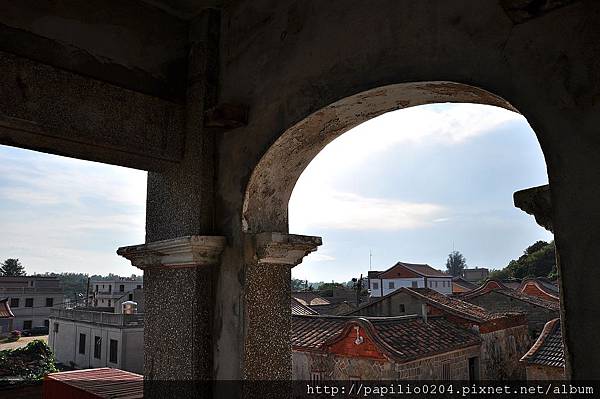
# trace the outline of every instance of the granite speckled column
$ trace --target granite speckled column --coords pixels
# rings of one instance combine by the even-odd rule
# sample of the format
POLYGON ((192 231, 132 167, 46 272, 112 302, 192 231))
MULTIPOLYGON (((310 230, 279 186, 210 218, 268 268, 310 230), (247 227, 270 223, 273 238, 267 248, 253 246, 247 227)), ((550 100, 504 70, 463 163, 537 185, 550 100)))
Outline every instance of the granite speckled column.
POLYGON ((316 250, 321 243, 320 237, 294 235, 267 232, 249 236, 248 247, 249 259, 245 269, 245 294, 244 327, 245 331, 243 377, 247 380, 291 380, 292 376, 291 349, 290 342, 291 316, 290 299, 291 268, 301 262, 303 257, 316 250))
MULTIPOLYGON (((212 277, 226 242, 225 238, 220 236, 187 236, 179 238, 120 248, 116 253, 130 260, 133 265, 144 270, 145 282, 144 291, 161 295, 145 295, 145 326, 144 334, 145 356, 145 376, 148 381, 199 381, 212 379, 210 372, 212 365, 212 317, 214 304, 212 289, 212 277)), ((189 392, 195 389, 193 383, 186 386, 180 385, 171 387, 189 392)), ((170 386, 153 386, 153 391, 163 390, 171 393, 170 386)), ((163 397, 166 395, 152 395, 148 396, 163 397)))
MULTIPOLYGON (((201 241, 210 246, 209 237, 215 234, 214 223, 214 132, 204 126, 204 113, 216 103, 220 17, 218 10, 206 10, 189 22, 188 40, 185 137, 182 160, 177 166, 157 172, 149 172, 146 217, 146 248, 155 248, 147 254, 138 256, 136 262, 150 262, 151 266, 139 266, 144 269, 145 314, 144 345, 144 373, 146 381, 198 381, 213 379, 213 355, 214 349, 213 330, 215 299, 214 289, 217 276, 217 260, 200 259, 187 265, 171 264, 160 255, 160 261, 155 262, 151 260, 156 253, 170 254, 162 249, 156 251, 155 244, 197 237, 192 251, 199 250, 201 241)), ((161 396, 146 391, 146 395, 161 396)), ((218 242, 224 245, 224 241, 219 237, 218 242)))

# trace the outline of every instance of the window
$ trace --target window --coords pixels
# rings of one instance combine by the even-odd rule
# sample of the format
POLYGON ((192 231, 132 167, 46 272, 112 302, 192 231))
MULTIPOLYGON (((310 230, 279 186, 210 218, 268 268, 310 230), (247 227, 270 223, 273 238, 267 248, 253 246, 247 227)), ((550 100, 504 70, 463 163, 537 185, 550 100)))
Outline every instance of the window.
POLYGON ((141 289, 143 287, 141 285, 137 285, 136 287, 137 289, 141 289))
POLYGON ((46 298, 46 307, 52 307, 53 305, 53 299, 55 298, 46 298))
POLYGON ((86 335, 81 333, 79 336, 79 354, 85 354, 86 340, 86 335))
POLYGON ((26 298, 25 307, 33 307, 33 298, 26 298))
POLYGON ((53 325, 53 329, 54 333, 58 333, 59 331, 59 323, 56 323, 56 321, 53 325))
POLYGON ((49 320, 47 319, 45 320, 44 321, 44 326, 48 328, 49 326, 49 320))
POLYGON ((96 300, 94 300, 94 306, 97 307, 98 305, 98 301, 96 300))
POLYGON ((109 285, 108 289, 109 287, 109 293, 113 292, 112 291, 112 285, 109 285))
POLYGON ((411 287, 413 288, 417 288, 418 286, 418 282, 414 281, 411 282, 411 287))
POLYGON ((119 287, 119 291, 122 292, 124 292, 124 285, 120 285, 119 287))
POLYGON ((128 296, 128 300, 131 301, 133 300, 133 294, 129 294, 128 296))
POLYGON ((15 308, 19 307, 19 298, 11 298, 10 302, 10 306, 11 308, 15 308))
POLYGON ((113 363, 117 363, 117 355, 118 345, 118 341, 116 340, 111 339, 110 342, 109 358, 109 362, 113 363))
POLYGON ((97 336, 95 336, 94 339, 94 358, 99 359, 101 358, 101 337, 97 336))
POLYGON ((395 283, 393 282, 389 282, 389 289, 394 289, 395 287, 395 283))
POLYGON ((399 307, 399 312, 401 313, 405 313, 405 306, 404 304, 400 304, 399 307))
POLYGON ((99 285, 96 285, 96 291, 97 293, 99 289, 99 285))
POLYGON ((373 282, 372 285, 373 289, 377 290, 378 288, 379 290, 379 284, 377 282, 373 282))
POLYGON ((450 362, 446 362, 442 364, 442 380, 449 381, 447 380, 451 380, 451 373, 450 362))
POLYGON ((436 280, 434 283, 435 288, 438 288, 438 283, 436 280))
POLYGON ((111 300, 108 300, 108 307, 111 307, 111 300))
POLYGON ((28 330, 32 328, 32 320, 25 320, 23 323, 23 328, 24 330, 28 330))

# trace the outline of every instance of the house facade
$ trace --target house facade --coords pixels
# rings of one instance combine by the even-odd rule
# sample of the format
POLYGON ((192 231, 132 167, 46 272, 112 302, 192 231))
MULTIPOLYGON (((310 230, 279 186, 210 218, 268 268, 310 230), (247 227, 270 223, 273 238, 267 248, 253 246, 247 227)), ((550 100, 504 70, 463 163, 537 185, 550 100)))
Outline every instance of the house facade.
POLYGON ((531 340, 528 334, 528 327, 527 320, 524 314, 515 312, 493 313, 487 311, 483 308, 442 294, 429 288, 402 288, 390 294, 360 308, 348 315, 356 317, 360 316, 373 317, 389 317, 419 314, 425 312, 428 317, 441 316, 455 324, 476 332, 481 337, 480 370, 480 378, 491 380, 516 380, 525 378, 525 368, 519 360, 529 348, 531 340))
POLYGON ((292 316, 292 347, 293 379, 298 380, 437 380, 467 380, 476 381, 479 377, 479 360, 481 340, 475 332, 458 326, 441 317, 431 317, 426 321, 420 316, 412 316, 385 318, 366 318, 323 316, 292 316))
POLYGON ((108 280, 92 280, 90 286, 92 299, 91 303, 92 307, 105 308, 115 307, 115 303, 123 297, 123 296, 136 289, 143 289, 143 282, 139 280, 133 280, 129 278, 118 278, 120 279, 108 280))
POLYGON ((12 328, 18 330, 27 330, 34 327, 49 326, 49 316, 52 308, 62 306, 65 300, 63 287, 59 279, 54 277, 18 276, 20 277, 2 276, 0 279, 0 298, 7 298, 11 310, 14 315, 13 324, 12 328))
POLYGON ((144 321, 143 314, 121 314, 84 310, 53 309, 50 316, 50 327, 48 343, 56 358, 57 362, 78 369, 104 367, 116 368, 137 373, 143 373, 143 352, 144 342, 143 331, 144 321))
POLYGON ((428 265, 424 264, 412 264, 403 262, 399 262, 390 268, 382 272, 370 272, 368 276, 370 295, 371 298, 378 298, 389 294, 403 287, 422 288, 430 288, 446 295, 452 294, 452 276, 435 269, 428 265))

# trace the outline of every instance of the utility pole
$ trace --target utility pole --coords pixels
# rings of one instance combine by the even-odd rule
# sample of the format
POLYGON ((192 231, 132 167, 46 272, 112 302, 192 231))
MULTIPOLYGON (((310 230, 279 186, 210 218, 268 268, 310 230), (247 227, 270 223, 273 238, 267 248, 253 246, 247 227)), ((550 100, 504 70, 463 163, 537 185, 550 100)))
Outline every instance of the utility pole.
POLYGON ((369 254, 369 271, 373 270, 372 269, 372 252, 370 249, 369 254))
POLYGON ((90 278, 88 275, 87 280, 87 284, 86 293, 85 304, 86 308, 89 307, 89 296, 90 282, 90 278))

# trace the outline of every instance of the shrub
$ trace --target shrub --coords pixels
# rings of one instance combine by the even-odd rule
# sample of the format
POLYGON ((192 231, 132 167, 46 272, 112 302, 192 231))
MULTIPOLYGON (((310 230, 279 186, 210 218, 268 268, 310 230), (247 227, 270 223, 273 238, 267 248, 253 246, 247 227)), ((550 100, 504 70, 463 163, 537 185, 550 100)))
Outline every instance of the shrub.
POLYGON ((0 351, 0 376, 10 376, 19 377, 25 380, 30 381, 40 380, 47 374, 58 371, 55 364, 55 359, 53 353, 45 342, 40 340, 33 340, 24 347, 12 350, 8 350, 0 351))

